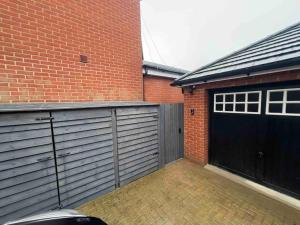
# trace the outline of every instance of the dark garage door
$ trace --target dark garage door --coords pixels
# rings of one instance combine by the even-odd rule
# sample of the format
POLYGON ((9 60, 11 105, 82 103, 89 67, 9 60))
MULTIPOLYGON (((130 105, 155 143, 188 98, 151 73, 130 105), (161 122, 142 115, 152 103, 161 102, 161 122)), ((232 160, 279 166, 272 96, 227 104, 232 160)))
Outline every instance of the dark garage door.
POLYGON ((209 160, 211 164, 221 167, 238 174, 295 197, 300 198, 300 84, 290 83, 271 85, 231 88, 214 90, 210 92, 210 141, 209 160))

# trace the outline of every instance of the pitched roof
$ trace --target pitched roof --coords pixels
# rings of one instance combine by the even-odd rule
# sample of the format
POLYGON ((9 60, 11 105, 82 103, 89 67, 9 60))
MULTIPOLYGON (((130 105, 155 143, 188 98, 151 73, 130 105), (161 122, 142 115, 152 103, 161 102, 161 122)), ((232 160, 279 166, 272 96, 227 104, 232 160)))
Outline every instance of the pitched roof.
POLYGON ((189 72, 189 71, 182 69, 165 65, 152 62, 146 61, 144 59, 143 64, 143 68, 146 68, 159 71, 170 72, 178 75, 179 76, 180 76, 189 72))
POLYGON ((187 74, 177 79, 173 83, 173 85, 178 85, 189 84, 197 82, 205 82, 211 80, 235 76, 244 74, 249 75, 250 73, 298 65, 300 65, 300 22, 294 25, 269 36, 249 46, 211 63, 187 74))

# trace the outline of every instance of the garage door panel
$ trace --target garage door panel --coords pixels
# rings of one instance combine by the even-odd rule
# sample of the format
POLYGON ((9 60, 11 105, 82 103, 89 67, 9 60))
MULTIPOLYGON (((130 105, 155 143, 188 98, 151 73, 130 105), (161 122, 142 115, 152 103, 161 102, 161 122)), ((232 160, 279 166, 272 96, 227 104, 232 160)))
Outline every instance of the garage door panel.
POLYGON ((211 91, 210 96, 210 163, 219 166, 270 187, 298 198, 300 198, 300 141, 299 137, 300 125, 300 110, 296 109, 300 103, 300 90, 299 85, 278 83, 272 84, 248 87, 241 87, 229 88, 211 91), (249 103, 248 101, 256 101, 257 108, 255 113, 249 107, 253 102, 249 103), (292 105, 295 106, 293 113, 289 107, 292 105), (248 94, 256 93, 255 99, 248 94), (227 105, 233 106, 228 109, 227 105), (261 102, 257 102, 259 98, 261 102), (243 104, 243 108, 239 107, 243 104))
POLYGON ((269 148, 266 148, 265 157, 265 164, 267 168, 265 170, 265 182, 281 187, 296 193, 300 194, 300 151, 299 136, 300 120, 296 117, 287 117, 283 118, 274 116, 268 118, 268 130, 266 138, 266 144, 269 148))
POLYGON ((224 115, 214 115, 212 124, 213 136, 211 143, 211 150, 213 153, 213 159, 216 164, 226 167, 244 174, 251 177, 255 177, 255 168, 256 152, 257 150, 255 145, 259 141, 258 134, 257 120, 257 116, 252 116, 250 117, 246 115, 241 116, 235 115, 224 115), (247 130, 245 133, 245 128, 247 130))

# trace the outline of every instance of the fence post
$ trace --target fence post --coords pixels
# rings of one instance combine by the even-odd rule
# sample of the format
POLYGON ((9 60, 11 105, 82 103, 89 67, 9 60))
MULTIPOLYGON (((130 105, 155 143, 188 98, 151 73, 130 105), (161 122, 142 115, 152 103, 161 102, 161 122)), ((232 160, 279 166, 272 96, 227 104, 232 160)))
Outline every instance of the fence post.
POLYGON ((181 103, 177 106, 179 106, 179 128, 181 132, 179 134, 179 156, 180 158, 184 158, 184 103, 181 103))
POLYGON ((112 111, 112 126, 113 144, 113 153, 114 165, 115 183, 115 188, 120 187, 119 172, 119 167, 118 150, 118 146, 117 129, 117 121, 116 108, 113 108, 112 111))
POLYGON ((164 167, 165 163, 165 105, 161 104, 159 107, 159 125, 158 129, 159 135, 159 168, 160 168, 164 167))

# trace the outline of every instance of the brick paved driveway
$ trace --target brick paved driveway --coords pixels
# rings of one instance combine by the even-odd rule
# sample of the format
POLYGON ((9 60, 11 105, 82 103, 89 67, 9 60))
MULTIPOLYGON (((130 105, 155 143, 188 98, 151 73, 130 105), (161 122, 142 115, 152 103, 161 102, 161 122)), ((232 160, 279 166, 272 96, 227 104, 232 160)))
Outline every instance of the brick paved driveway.
POLYGON ((239 225, 271 224, 276 225, 296 225, 300 224, 300 212, 281 203, 264 196, 213 173, 202 168, 198 165, 186 160, 180 160, 156 172, 132 183, 104 196, 98 198, 78 208, 81 212, 98 217, 102 218, 111 225, 149 225, 153 224, 180 225, 188 224, 195 225, 214 225, 218 224, 239 225))

